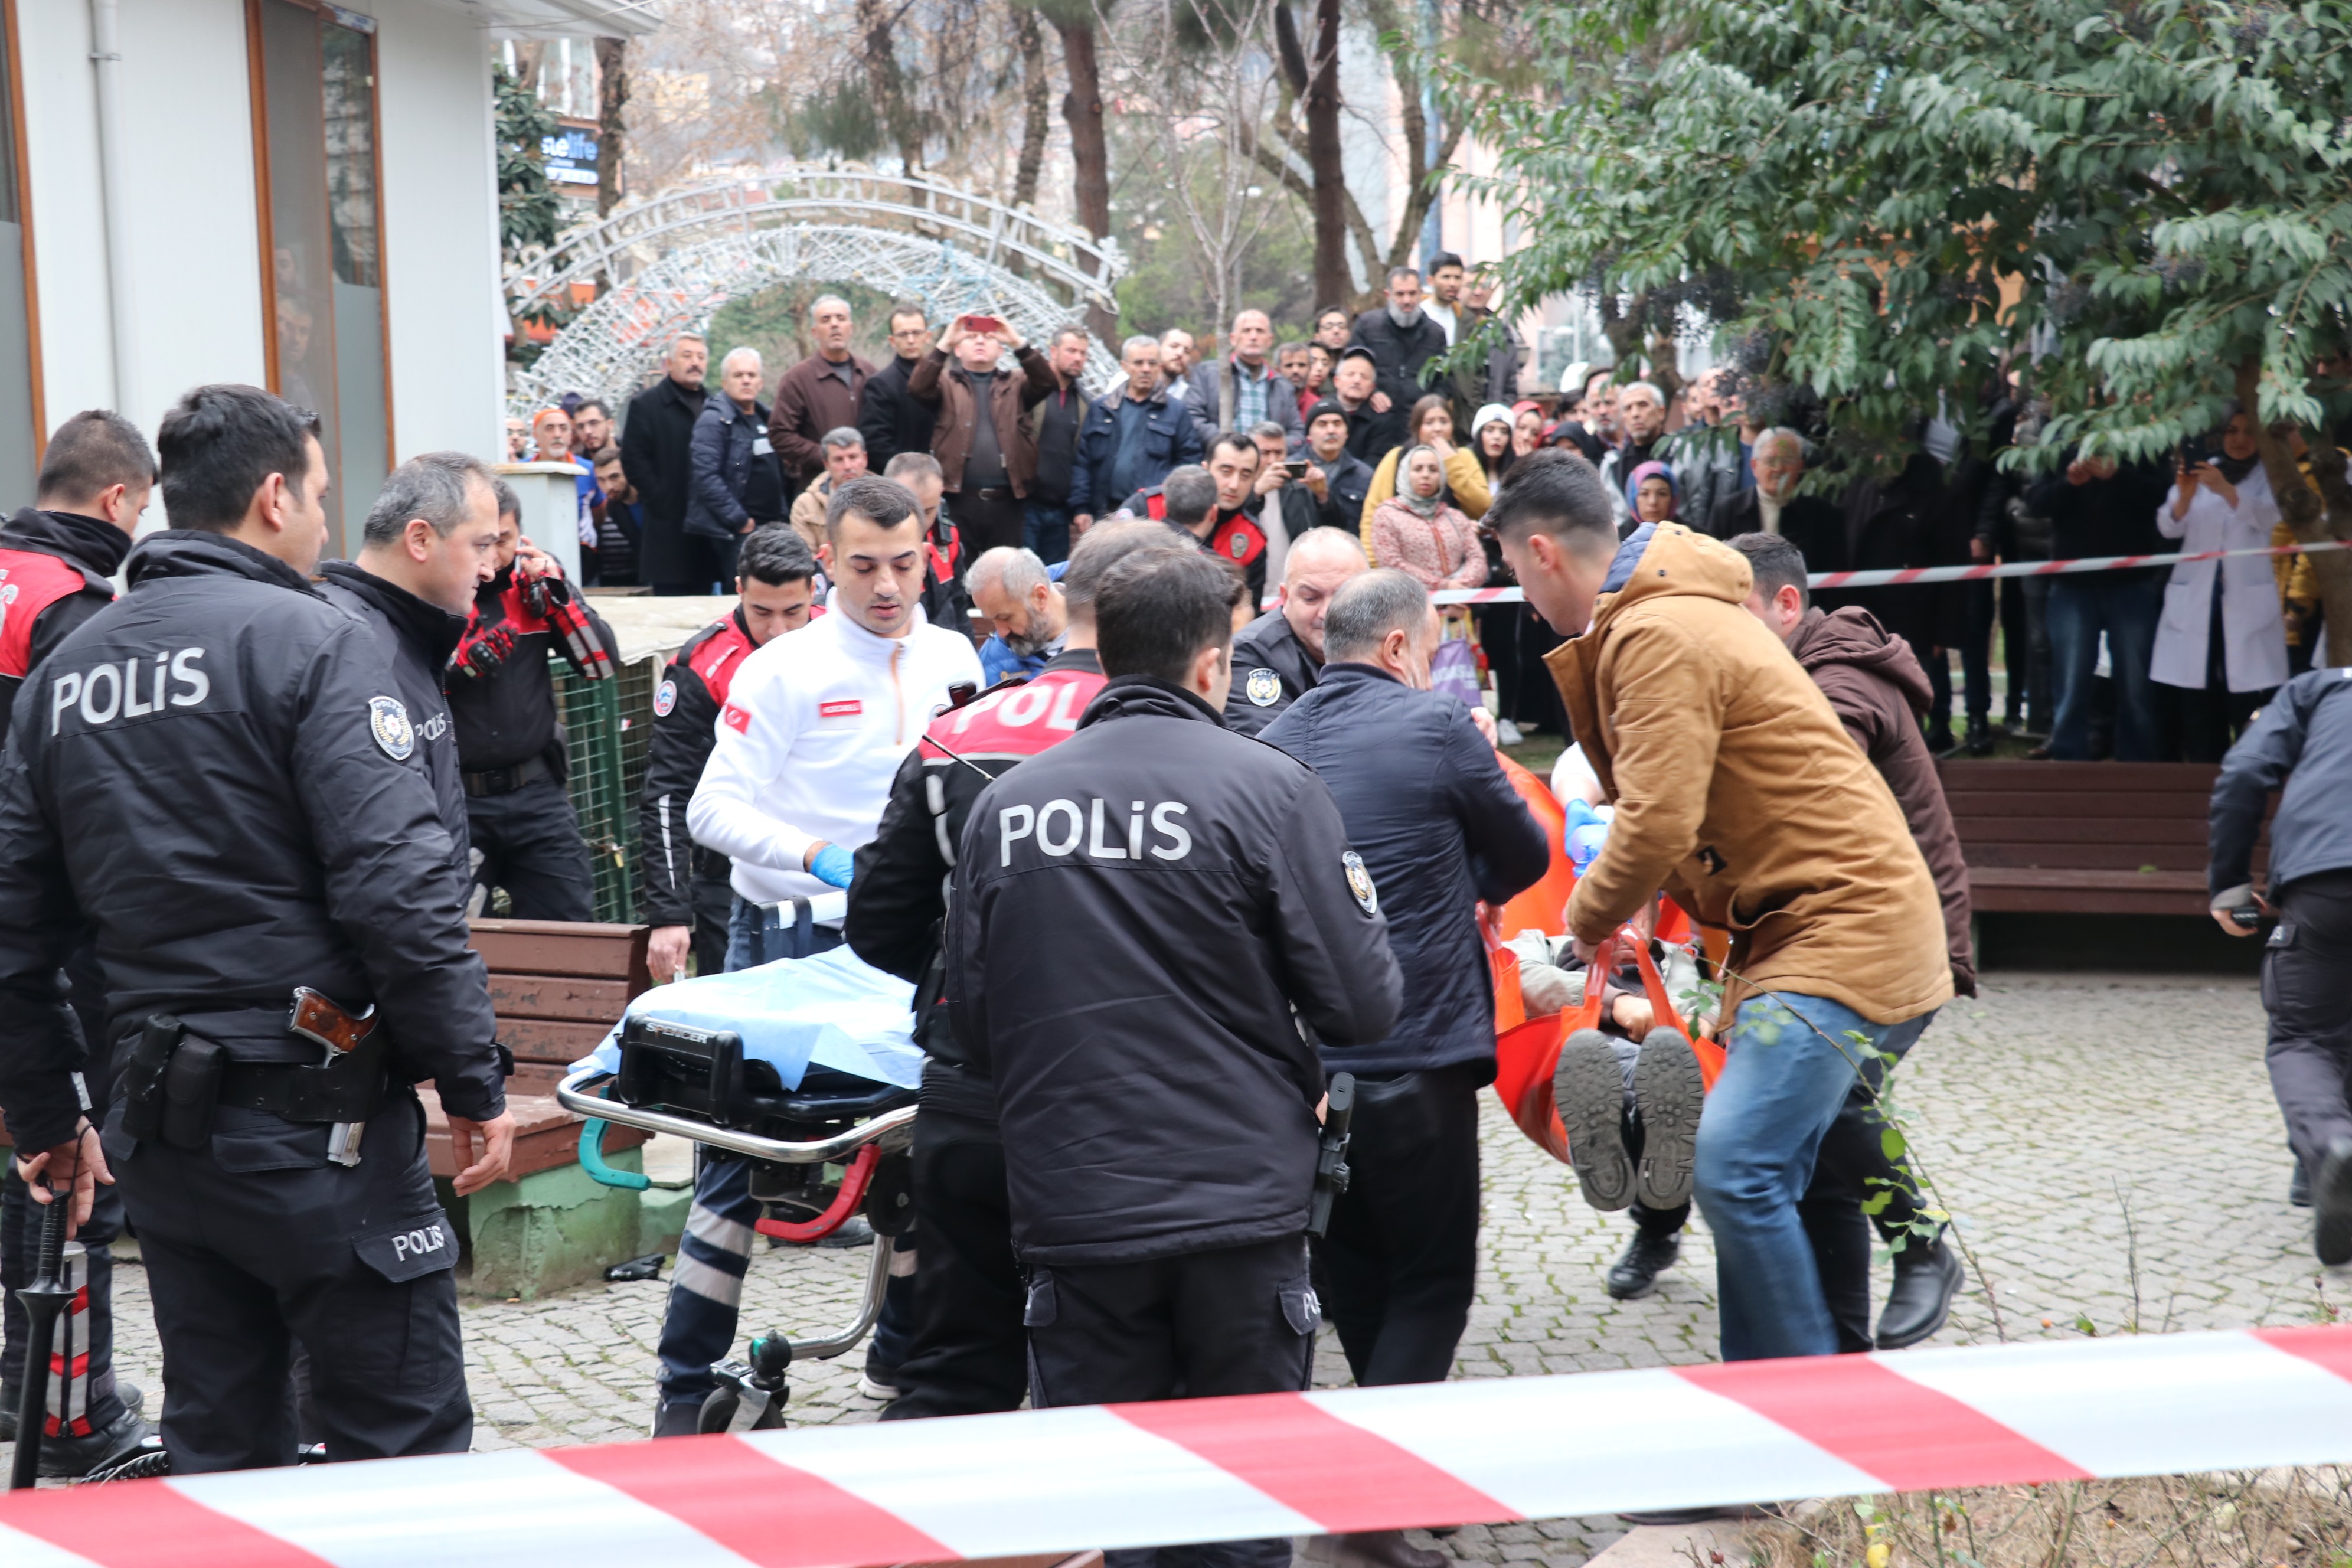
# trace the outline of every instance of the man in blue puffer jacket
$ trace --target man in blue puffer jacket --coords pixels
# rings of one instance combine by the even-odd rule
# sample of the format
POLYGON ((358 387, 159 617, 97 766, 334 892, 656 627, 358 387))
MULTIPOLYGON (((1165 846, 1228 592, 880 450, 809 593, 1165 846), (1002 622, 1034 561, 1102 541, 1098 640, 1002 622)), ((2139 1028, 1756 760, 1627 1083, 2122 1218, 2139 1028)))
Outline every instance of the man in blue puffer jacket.
POLYGON ((1538 880, 1549 864, 1547 837, 1516 793, 1470 711, 1454 699, 1426 690, 1440 629, 1426 590, 1404 573, 1380 569, 1350 578, 1332 599, 1325 623, 1326 663, 1318 681, 1260 735, 1314 769, 1338 801, 1352 847, 1361 855, 1379 892, 1405 988, 1396 1026, 1380 1044, 1323 1047, 1326 1071, 1351 1071, 1358 1080, 1349 1185, 1316 1251, 1319 1284, 1357 1382, 1365 1386, 1444 1379, 1474 1293, 1479 1198, 1475 1095, 1496 1074, 1492 981, 1476 925, 1476 902, 1501 903, 1538 880))

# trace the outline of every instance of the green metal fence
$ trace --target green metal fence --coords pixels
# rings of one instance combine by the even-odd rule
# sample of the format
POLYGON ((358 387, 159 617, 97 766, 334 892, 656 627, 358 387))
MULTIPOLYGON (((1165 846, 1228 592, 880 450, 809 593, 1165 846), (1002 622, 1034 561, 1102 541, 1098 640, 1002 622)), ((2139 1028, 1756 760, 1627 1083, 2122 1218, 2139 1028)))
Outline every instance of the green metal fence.
POLYGON ((569 791, 589 853, 594 883, 596 921, 625 923, 636 919, 637 803, 653 723, 652 698, 663 661, 655 658, 622 667, 616 679, 590 681, 580 679, 561 657, 550 660, 555 695, 568 740, 569 791))

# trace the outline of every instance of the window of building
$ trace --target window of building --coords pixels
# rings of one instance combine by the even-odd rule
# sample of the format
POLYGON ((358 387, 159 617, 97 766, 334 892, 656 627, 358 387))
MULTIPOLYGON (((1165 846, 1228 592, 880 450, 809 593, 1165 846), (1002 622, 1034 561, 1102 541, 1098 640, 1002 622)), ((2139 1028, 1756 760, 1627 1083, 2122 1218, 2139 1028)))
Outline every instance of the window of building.
POLYGON ((265 302, 272 330, 268 358, 271 390, 319 414, 332 486, 330 505, 343 555, 356 552, 365 515, 391 464, 392 438, 386 357, 373 18, 338 6, 302 0, 247 0, 250 44, 255 61, 257 136, 261 190, 265 302))

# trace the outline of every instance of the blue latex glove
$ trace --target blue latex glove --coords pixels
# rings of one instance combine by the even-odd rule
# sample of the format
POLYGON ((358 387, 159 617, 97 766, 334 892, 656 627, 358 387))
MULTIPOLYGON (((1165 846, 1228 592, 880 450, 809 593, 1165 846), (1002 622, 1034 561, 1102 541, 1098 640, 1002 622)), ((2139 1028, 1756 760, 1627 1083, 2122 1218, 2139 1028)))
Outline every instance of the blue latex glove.
POLYGON ((1576 875, 1580 879, 1587 871, 1605 842, 1608 827, 1588 803, 1579 798, 1570 800, 1565 810, 1565 847, 1576 875))
POLYGON ((851 851, 836 844, 827 844, 816 853, 809 866, 810 873, 834 888, 845 889, 851 885, 854 873, 854 857, 851 851))

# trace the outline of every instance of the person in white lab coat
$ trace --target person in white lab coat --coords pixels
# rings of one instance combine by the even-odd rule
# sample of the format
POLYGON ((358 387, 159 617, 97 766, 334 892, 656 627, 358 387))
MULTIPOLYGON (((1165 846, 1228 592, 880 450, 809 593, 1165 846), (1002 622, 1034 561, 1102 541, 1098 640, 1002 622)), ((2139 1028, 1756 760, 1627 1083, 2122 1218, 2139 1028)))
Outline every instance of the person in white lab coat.
MULTIPOLYGON (((2284 621, 2273 573, 2266 558, 2180 563, 2173 566, 2155 644, 2151 671, 2154 681, 2178 689, 2183 758, 2190 762, 2218 763, 2263 702, 2288 676, 2284 621)), ((2231 415, 2221 436, 2221 456, 2193 466, 2183 464, 2157 516, 2158 530, 2187 552, 2267 548, 2280 511, 2259 458, 2252 416, 2243 412, 2231 415)))

